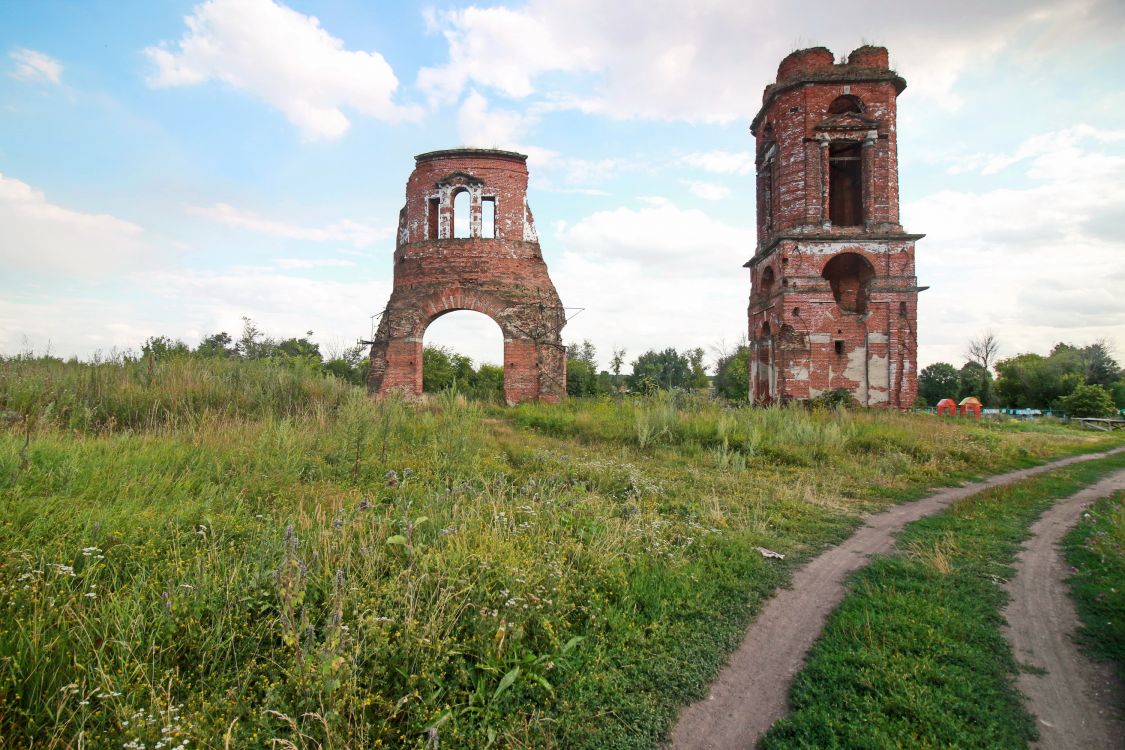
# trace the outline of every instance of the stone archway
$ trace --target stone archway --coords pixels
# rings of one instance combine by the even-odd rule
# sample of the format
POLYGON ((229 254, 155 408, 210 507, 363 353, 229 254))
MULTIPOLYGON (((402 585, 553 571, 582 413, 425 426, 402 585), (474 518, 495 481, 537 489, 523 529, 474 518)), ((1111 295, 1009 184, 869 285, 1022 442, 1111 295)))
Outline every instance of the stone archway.
POLYGON ((461 149, 420 154, 407 185, 407 202, 400 215, 393 290, 371 347, 368 391, 380 396, 397 390, 412 398, 422 394, 422 354, 424 330, 437 318, 452 311, 469 310, 482 313, 498 323, 504 338, 504 394, 508 404, 534 399, 556 401, 565 395, 566 358, 560 335, 566 316, 544 262, 526 198, 527 179, 526 156, 509 152, 478 149, 461 149), (469 238, 454 238, 454 196, 467 192, 469 196, 469 238), (482 231, 482 205, 491 202, 492 232, 482 231))

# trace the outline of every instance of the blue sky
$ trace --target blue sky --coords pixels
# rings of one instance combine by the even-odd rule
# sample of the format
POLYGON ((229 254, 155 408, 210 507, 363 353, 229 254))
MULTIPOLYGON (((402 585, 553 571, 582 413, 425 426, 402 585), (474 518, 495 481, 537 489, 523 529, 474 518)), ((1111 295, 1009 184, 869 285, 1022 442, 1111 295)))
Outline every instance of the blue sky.
MULTIPOLYGON (((313 331, 325 350, 338 350, 369 334, 369 318, 390 295, 394 227, 414 153, 461 145, 512 148, 530 154, 532 204, 546 259, 565 305, 585 309, 563 330, 567 341, 593 340, 605 365, 613 348, 626 348, 630 360, 651 347, 732 348, 744 334, 755 216, 750 121, 780 59, 795 48, 823 44, 840 56, 865 42, 884 45, 909 86, 899 100, 902 219, 907 230, 928 234, 916 249, 920 284, 920 360, 961 362, 966 340, 991 328, 1006 355, 1105 338, 1125 360, 1125 6, 1109 1, 787 4, 718 0, 684 3, 559 0, 499 5, 213 0, 206 2, 8 2, 0 5, 0 349, 86 356, 131 348, 160 333, 193 342, 220 329, 236 334, 245 315, 279 338, 313 331)), ((482 316, 460 312, 435 322, 426 338, 488 362, 500 360, 500 329, 482 316)))

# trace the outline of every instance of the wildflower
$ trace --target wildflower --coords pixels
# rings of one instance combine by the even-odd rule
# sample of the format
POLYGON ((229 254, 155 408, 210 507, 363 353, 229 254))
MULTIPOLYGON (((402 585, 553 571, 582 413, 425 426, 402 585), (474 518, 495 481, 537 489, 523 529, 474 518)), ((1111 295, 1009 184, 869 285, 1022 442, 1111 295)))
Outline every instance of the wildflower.
POLYGON ((91 591, 84 594, 84 596, 88 598, 94 598, 96 597, 96 593, 91 591))
POLYGON ((371 505, 369 498, 365 497, 359 502, 358 508, 359 511, 365 511, 369 509, 371 505))
POLYGON ((342 528, 344 521, 338 517, 333 520, 333 527, 338 529, 342 528))
POLYGON ((394 470, 389 470, 384 476, 387 486, 392 487, 396 486, 398 483, 398 476, 394 470))

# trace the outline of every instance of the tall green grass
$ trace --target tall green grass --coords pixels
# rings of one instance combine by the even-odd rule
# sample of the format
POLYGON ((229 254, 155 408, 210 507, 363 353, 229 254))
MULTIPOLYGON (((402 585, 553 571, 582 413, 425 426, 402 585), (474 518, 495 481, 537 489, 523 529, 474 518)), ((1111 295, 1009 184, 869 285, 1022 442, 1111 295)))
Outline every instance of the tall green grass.
POLYGON ((1125 681, 1125 492, 1117 492, 1112 496, 1096 502, 1064 539, 1063 546, 1068 563, 1073 567, 1074 573, 1069 582, 1082 622, 1079 639, 1085 650, 1096 658, 1105 659, 1112 663, 1121 679, 1125 681))
POLYGON ((85 363, 65 362, 48 358, 15 358, 0 361, 0 412, 7 412, 7 419, 25 418, 58 427, 88 432, 187 426, 216 417, 302 416, 335 409, 355 387, 332 377, 321 374, 299 359, 283 361, 265 360, 250 361, 185 357, 156 361, 148 359, 85 363))
POLYGON ((586 402, 487 410, 450 392, 423 404, 369 400, 364 392, 314 374, 253 363, 179 364, 126 363, 98 366, 6 363, 0 408, 21 415, 0 430, 0 736, 13 747, 178 747, 255 747, 346 748, 503 747, 656 748, 681 704, 702 693, 758 606, 806 556, 844 537, 864 512, 960 473, 981 472, 1108 444, 1105 437, 966 429, 895 415, 736 410, 659 400, 634 404, 586 402), (652 440, 639 445, 636 419, 651 412, 652 440), (757 545, 787 553, 786 561, 764 561, 757 545))

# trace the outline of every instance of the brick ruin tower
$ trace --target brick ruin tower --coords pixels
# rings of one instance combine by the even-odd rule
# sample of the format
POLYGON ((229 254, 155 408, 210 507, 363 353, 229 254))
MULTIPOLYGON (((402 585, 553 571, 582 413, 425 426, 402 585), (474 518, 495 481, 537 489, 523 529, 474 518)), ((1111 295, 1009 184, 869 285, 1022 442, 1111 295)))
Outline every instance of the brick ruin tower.
POLYGON ((508 404, 534 399, 557 401, 566 393, 566 357, 560 334, 566 316, 545 264, 526 196, 528 173, 525 155, 504 151, 466 148, 425 153, 415 157, 416 165, 406 185, 406 204, 400 212, 394 263, 394 286, 371 347, 368 390, 376 396, 399 390, 409 397, 421 396, 423 388, 423 339, 426 328, 438 317, 459 309, 484 313, 499 325, 504 339, 504 395, 508 404))
POLYGON ((811 399, 826 391, 845 388, 864 406, 913 407, 917 386, 917 296, 920 289, 915 274, 915 241, 925 235, 906 233, 900 224, 896 132, 896 97, 905 89, 906 81, 889 68, 886 48, 863 46, 850 53, 846 63, 836 64, 832 52, 822 47, 793 52, 780 63, 776 81, 765 88, 762 107, 750 126, 756 141, 757 191, 757 249, 747 265, 753 273, 749 308, 750 398, 758 404, 811 399))

